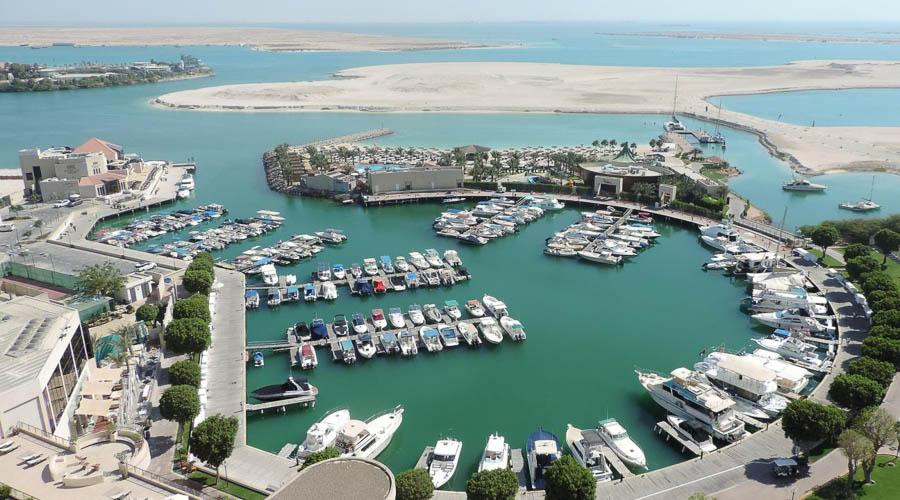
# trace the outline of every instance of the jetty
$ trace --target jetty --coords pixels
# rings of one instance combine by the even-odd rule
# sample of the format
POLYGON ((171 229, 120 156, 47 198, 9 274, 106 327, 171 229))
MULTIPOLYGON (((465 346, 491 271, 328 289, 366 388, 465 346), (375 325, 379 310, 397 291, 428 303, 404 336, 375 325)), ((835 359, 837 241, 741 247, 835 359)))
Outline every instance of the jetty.
POLYGON ((420 469, 427 470, 432 456, 434 451, 434 446, 426 446, 416 463, 414 469, 420 469))
POLYGON ((305 407, 310 406, 314 406, 318 392, 317 388, 313 387, 313 394, 311 395, 258 403, 249 403, 245 406, 246 411, 263 413, 267 410, 274 409, 284 412, 289 406, 300 405, 305 407))
POLYGON ((697 444, 691 440, 684 438, 681 433, 676 429, 667 421, 663 420, 664 421, 657 422, 654 428, 657 434, 666 436, 665 438, 667 442, 674 440, 681 445, 681 450, 683 454, 686 450, 697 456, 702 456, 703 452, 697 444))

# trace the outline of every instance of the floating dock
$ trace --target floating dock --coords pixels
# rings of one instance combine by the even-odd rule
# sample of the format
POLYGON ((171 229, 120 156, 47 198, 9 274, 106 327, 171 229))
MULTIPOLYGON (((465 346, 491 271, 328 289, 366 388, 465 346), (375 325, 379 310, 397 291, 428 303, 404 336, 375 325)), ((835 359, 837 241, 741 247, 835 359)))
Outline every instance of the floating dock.
POLYGON ((519 487, 522 491, 527 490, 528 486, 528 474, 526 470, 525 461, 522 449, 510 449, 510 463, 511 469, 516 475, 519 487))
POLYGON ((654 430, 661 435, 665 434, 667 443, 671 438, 681 445, 681 451, 683 452, 688 451, 697 456, 703 456, 704 453, 695 442, 684 438, 680 432, 672 426, 669 422, 664 420, 656 423, 654 430))
POLYGON ((414 469, 422 469, 427 470, 428 468, 429 462, 434 451, 434 447, 428 445, 423 451, 416 463, 414 469))
POLYGON ((605 444, 601 444, 600 447, 602 452, 611 468, 622 478, 626 479, 634 476, 635 475, 625 464, 611 448, 605 444))
POLYGON ((308 396, 304 396, 260 403, 248 403, 245 407, 246 411, 256 411, 263 413, 267 410, 273 409, 284 412, 289 406, 300 405, 305 407, 310 406, 314 406, 318 392, 317 388, 313 387, 313 394, 308 396))

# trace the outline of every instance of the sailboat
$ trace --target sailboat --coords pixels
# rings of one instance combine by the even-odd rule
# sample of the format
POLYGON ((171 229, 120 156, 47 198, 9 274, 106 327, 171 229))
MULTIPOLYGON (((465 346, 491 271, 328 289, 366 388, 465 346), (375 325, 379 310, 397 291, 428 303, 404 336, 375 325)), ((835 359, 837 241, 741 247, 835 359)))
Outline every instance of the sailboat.
POLYGON ((664 130, 667 132, 674 132, 683 131, 687 128, 680 122, 676 116, 677 94, 678 78, 676 74, 675 85, 673 103, 672 120, 665 123, 664 126, 664 130))
POLYGON ((843 202, 839 204, 839 208, 859 212, 865 212, 880 209, 880 205, 871 200, 874 190, 875 176, 873 176, 869 197, 856 202, 843 202))

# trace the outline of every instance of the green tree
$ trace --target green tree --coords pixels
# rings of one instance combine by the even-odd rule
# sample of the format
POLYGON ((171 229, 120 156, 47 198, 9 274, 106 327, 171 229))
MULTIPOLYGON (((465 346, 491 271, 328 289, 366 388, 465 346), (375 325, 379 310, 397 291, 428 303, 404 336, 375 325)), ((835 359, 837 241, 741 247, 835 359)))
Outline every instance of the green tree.
POLYGON ((121 365, 124 361, 125 366, 130 367, 130 359, 133 354, 133 346, 139 332, 137 324, 129 324, 117 328, 110 333, 117 338, 116 343, 116 349, 119 356, 117 360, 121 365))
POLYGON ((165 342, 174 351, 180 353, 187 353, 194 354, 202 352, 208 348, 210 341, 209 323, 199 318, 184 318, 173 320, 167 327, 165 333, 165 342))
MULTIPOLYGON (((854 421, 853 428, 870 440, 875 451, 887 446, 897 443, 897 439, 895 427, 898 422, 896 418, 892 417, 884 408, 878 407, 864 409, 854 421)), ((874 453, 868 458, 863 460, 862 464, 865 475, 865 483, 871 483, 871 475, 874 470, 876 463, 876 453, 874 453)))
POLYGON ((881 325, 877 326, 870 327, 869 334, 870 337, 882 337, 886 339, 896 340, 900 340, 900 328, 897 328, 885 325, 881 325))
POLYGON ((138 321, 142 321, 146 324, 151 326, 155 323, 157 318, 159 314, 159 308, 152 304, 147 303, 142 305, 137 309, 136 314, 136 318, 138 321))
POLYGON ((900 233, 894 231, 889 229, 881 229, 873 235, 874 242, 883 255, 883 260, 882 265, 885 265, 888 257, 891 253, 900 249, 900 233))
POLYGON ((865 356, 861 356, 851 361, 845 373, 863 376, 876 382, 886 389, 891 383, 896 372, 896 370, 893 364, 885 361, 879 360, 865 356))
POLYGON ((838 444, 842 451, 848 460, 848 474, 845 492, 848 498, 852 497, 852 491, 854 478, 858 464, 862 461, 870 459, 876 452, 871 441, 860 433, 852 429, 847 429, 838 437, 838 444))
POLYGON ((604 139, 600 141, 600 145, 603 147, 605 147, 609 145, 609 140, 605 139, 604 139))
POLYGON ((876 301, 869 301, 869 307, 875 312, 887 311, 892 310, 900 310, 900 297, 886 297, 876 301))
POLYGON ((862 275, 869 272, 880 270, 880 265, 877 260, 870 254, 855 257, 846 261, 846 270, 852 279, 857 279, 862 275))
POLYGON ((900 310, 883 310, 874 314, 872 318, 872 326, 887 326, 893 328, 900 328, 900 310))
POLYGON ((306 468, 316 463, 326 460, 339 457, 341 453, 334 447, 327 447, 322 450, 311 453, 305 458, 301 469, 306 468))
POLYGON ((880 403, 884 395, 884 388, 877 382, 861 375, 844 373, 839 375, 834 378, 829 389, 829 397, 841 406, 856 411, 880 403))
POLYGON ((432 497, 433 493, 433 485, 430 477, 427 471, 423 469, 411 469, 400 473, 396 478, 396 482, 397 500, 425 500, 432 497))
POLYGON ((110 263, 101 264, 88 266, 79 271, 74 287, 78 292, 87 295, 93 295, 114 296, 125 284, 125 278, 119 270, 110 263))
POLYGON ((203 269, 187 269, 182 277, 182 284, 189 292, 208 295, 214 280, 213 274, 203 269))
POLYGON ((896 368, 900 368, 900 340, 876 336, 869 336, 863 341, 862 348, 862 355, 876 359, 892 363, 896 368))
POLYGON ((192 421, 199 413, 200 405, 196 387, 188 385, 175 385, 167 389, 162 395, 159 401, 159 407, 160 413, 164 419, 178 422, 184 425, 192 421))
POLYGON ((875 271, 862 274, 859 279, 862 290, 868 296, 877 291, 884 291, 888 292, 897 289, 892 278, 884 272, 880 271, 875 271))
POLYGON ((871 255, 872 249, 867 245, 858 243, 854 243, 849 245, 845 248, 843 253, 845 261, 861 256, 871 255))
POLYGON ((515 473, 508 469, 496 469, 492 470, 486 470, 477 472, 471 476, 466 485, 467 500, 510 500, 514 498, 518 490, 518 481, 515 473))
POLYGON ((172 385, 187 385, 195 387, 199 387, 201 377, 201 373, 199 364, 191 360, 181 360, 171 365, 168 369, 169 383, 172 385))
POLYGON ((209 298, 205 295, 197 293, 187 298, 179 300, 175 303, 173 310, 173 319, 196 318, 202 319, 205 321, 210 321, 211 317, 209 305, 209 298))
POLYGON ((190 447, 191 453, 216 469, 216 485, 219 481, 219 466, 232 454, 234 447, 234 442, 238 429, 238 420, 234 417, 227 417, 220 415, 213 415, 200 423, 197 427, 192 430, 190 438, 190 447))
POLYGON ((845 423, 845 415, 843 411, 832 405, 823 404, 808 400, 795 400, 788 404, 782 416, 782 426, 785 436, 795 442, 797 446, 805 451, 812 445, 823 440, 831 441, 841 432, 845 423))
POLYGON ((210 273, 214 272, 215 263, 214 259, 210 253, 206 252, 202 252, 195 255, 188 267, 190 269, 200 269, 208 271, 210 273))
POLYGON ((643 200, 652 200, 656 198, 658 188, 656 184, 644 182, 634 183, 632 187, 632 191, 635 195, 636 199, 639 203, 643 200))
POLYGON ((595 498, 596 482, 590 471, 576 462, 573 457, 566 455, 551 464, 544 473, 546 499, 551 500, 587 500, 595 498))

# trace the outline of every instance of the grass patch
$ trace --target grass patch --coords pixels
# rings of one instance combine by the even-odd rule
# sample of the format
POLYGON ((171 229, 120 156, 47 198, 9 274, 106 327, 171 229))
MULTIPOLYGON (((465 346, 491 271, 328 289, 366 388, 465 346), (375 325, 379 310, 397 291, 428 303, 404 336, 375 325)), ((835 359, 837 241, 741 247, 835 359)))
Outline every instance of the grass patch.
POLYGON ((700 173, 710 179, 723 182, 727 181, 729 176, 725 174, 724 170, 720 168, 702 167, 700 173))
POLYGON ((828 255, 823 256, 823 252, 817 248, 809 248, 808 251, 812 254, 818 257, 823 265, 827 267, 834 268, 843 268, 845 264, 843 264, 832 257, 828 255))
MULTIPOLYGON (((895 457, 890 455, 879 455, 875 469, 872 474, 872 478, 875 484, 863 486, 862 482, 864 475, 862 470, 858 470, 855 479, 853 494, 855 498, 865 498, 869 500, 887 500, 900 498, 900 465, 893 467, 884 464, 894 461, 895 457)), ((812 495, 805 498, 808 500, 835 500, 848 498, 844 492, 846 477, 842 476, 816 489, 812 495)))
POLYGON ((832 443, 823 443, 809 451, 807 455, 811 464, 822 458, 836 448, 832 443))
POLYGON ((887 259, 885 272, 891 277, 896 285, 900 288, 900 263, 897 262, 889 258, 887 259))
POLYGON ((215 476, 201 471, 195 471, 189 475, 189 479, 197 482, 204 486, 209 486, 239 498, 246 500, 261 500, 267 497, 255 491, 225 480, 220 478, 219 484, 215 486, 215 476))
POLYGON ((186 458, 187 454, 191 429, 191 424, 183 425, 185 424, 179 424, 179 428, 176 435, 175 446, 175 453, 173 458, 176 463, 180 462, 186 458))

